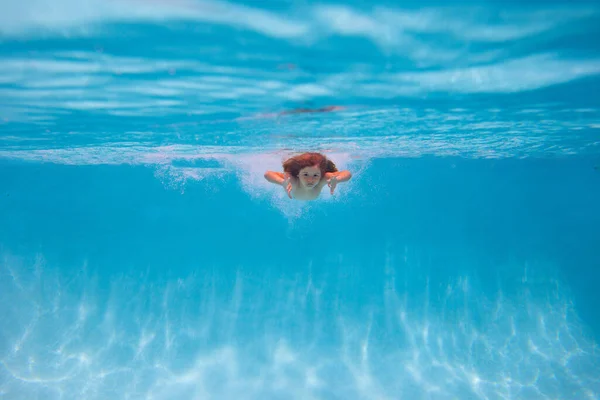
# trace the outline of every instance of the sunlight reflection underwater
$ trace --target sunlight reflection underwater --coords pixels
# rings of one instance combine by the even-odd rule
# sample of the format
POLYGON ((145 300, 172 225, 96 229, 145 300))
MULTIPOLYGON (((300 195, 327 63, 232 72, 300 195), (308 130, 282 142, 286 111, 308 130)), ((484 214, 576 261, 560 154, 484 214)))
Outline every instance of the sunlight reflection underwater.
MULTIPOLYGON (((249 399, 392 399, 401 398, 454 399, 566 398, 595 400, 600 393, 600 357, 597 346, 585 336, 571 303, 557 281, 550 279, 539 284, 525 272, 515 295, 504 296, 502 289, 489 298, 466 275, 432 288, 428 279, 398 278, 399 269, 408 267, 389 258, 378 298, 358 311, 342 301, 343 287, 352 284, 349 276, 341 285, 328 280, 314 281, 310 274, 294 279, 247 276, 240 270, 227 288, 215 284, 218 270, 162 282, 125 276, 112 280, 110 291, 102 291, 87 265, 75 276, 63 276, 40 256, 32 263, 5 253, 0 266, 0 312, 4 314, 0 346, 0 393, 7 399, 168 399, 242 398, 249 399)), ((341 263, 331 267, 341 272, 346 267, 341 263)))

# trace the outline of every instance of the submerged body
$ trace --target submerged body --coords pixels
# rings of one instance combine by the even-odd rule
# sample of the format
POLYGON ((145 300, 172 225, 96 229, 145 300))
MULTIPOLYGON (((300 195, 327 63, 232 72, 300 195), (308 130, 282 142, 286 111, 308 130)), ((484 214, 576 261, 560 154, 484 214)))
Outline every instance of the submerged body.
POLYGON ((348 181, 351 177, 350 171, 338 171, 335 164, 319 153, 305 153, 298 156, 293 157, 283 163, 284 172, 267 171, 264 176, 269 182, 283 186, 289 198, 300 200, 313 200, 319 197, 321 191, 325 185, 329 186, 332 196, 338 183, 348 181))

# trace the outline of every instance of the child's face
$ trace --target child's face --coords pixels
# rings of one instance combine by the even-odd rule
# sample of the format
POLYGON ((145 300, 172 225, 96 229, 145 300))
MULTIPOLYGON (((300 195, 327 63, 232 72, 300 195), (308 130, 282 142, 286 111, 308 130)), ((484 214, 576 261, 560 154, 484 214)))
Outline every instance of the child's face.
POLYGON ((302 186, 308 188, 312 188, 318 184, 321 178, 321 172, 318 166, 311 166, 303 168, 299 172, 299 180, 302 186))

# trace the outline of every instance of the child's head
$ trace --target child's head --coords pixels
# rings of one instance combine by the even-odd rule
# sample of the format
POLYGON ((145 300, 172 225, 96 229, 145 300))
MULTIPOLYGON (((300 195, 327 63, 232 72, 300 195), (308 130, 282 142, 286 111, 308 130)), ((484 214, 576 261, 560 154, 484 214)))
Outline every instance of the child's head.
POLYGON ((335 164, 320 153, 303 153, 303 154, 290 158, 283 163, 283 170, 299 180, 301 184, 306 187, 314 187, 327 172, 336 172, 337 170, 335 164))

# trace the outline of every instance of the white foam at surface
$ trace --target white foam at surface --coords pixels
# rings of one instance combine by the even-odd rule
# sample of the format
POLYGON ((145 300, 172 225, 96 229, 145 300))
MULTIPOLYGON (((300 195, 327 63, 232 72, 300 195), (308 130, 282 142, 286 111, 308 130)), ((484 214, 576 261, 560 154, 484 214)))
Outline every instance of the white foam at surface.
MULTIPOLYGON (((386 109, 348 109, 339 112, 339 116, 319 120, 317 125, 307 124, 305 119, 292 117, 277 119, 260 118, 237 120, 238 130, 232 133, 216 126, 209 137, 190 136, 198 127, 197 123, 183 124, 174 123, 164 127, 164 132, 129 131, 119 135, 120 141, 90 145, 47 147, 48 141, 56 139, 54 133, 43 136, 38 140, 20 140, 14 133, 0 138, 6 144, 0 151, 0 159, 71 165, 141 165, 153 168, 157 177, 168 187, 183 191, 188 183, 209 178, 221 179, 235 174, 245 192, 255 199, 268 199, 288 216, 300 215, 307 205, 290 204, 281 188, 266 182, 263 176, 266 170, 280 171, 282 161, 291 154, 306 151, 319 151, 330 157, 340 168, 352 170, 354 178, 338 188, 339 197, 325 193, 320 197, 327 201, 342 201, 344 192, 361 180, 361 172, 373 159, 389 157, 399 158, 428 156, 488 159, 540 157, 563 157, 577 154, 598 152, 598 142, 588 132, 598 124, 598 109, 590 109, 583 113, 567 109, 557 113, 539 106, 525 109, 500 110, 493 113, 468 109, 455 109, 450 111, 390 108, 386 109), (167 145, 153 144, 163 136, 168 143, 175 132, 179 141, 188 143, 167 145), (209 160, 213 166, 193 165, 209 160)), ((74 135, 87 136, 86 132, 70 132, 74 135)))

